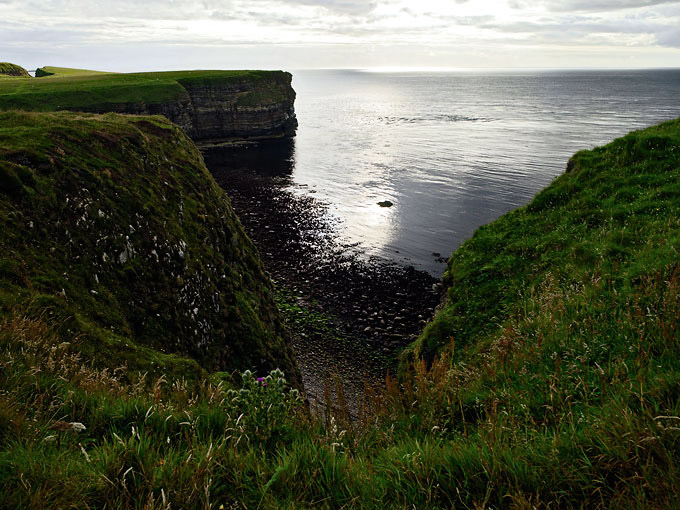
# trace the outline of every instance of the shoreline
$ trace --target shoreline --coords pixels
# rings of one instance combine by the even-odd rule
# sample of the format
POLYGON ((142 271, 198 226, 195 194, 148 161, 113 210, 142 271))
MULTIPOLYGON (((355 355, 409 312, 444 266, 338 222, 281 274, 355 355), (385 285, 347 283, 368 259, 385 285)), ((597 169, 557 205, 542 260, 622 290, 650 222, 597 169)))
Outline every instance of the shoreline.
POLYGON ((308 398, 322 404, 330 382, 340 382, 350 408, 356 409, 366 385, 382 384, 387 373, 394 373, 398 354, 416 338, 440 301, 438 279, 412 267, 364 257, 356 245, 343 244, 338 238, 336 227, 326 214, 327 205, 313 197, 296 193, 288 175, 264 175, 251 169, 231 165, 219 154, 204 152, 206 164, 217 182, 227 193, 234 209, 249 236, 257 246, 265 267, 278 287, 288 309, 289 325, 294 338, 294 349, 308 398), (319 321, 310 318, 324 318, 324 327, 319 328, 319 321))

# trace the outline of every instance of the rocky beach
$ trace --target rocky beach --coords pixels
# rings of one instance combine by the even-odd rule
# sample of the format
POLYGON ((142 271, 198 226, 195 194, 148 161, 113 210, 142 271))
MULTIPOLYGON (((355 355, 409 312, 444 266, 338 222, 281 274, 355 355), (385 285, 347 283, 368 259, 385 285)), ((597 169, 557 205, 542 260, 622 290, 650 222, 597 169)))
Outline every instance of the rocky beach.
POLYGON ((437 279, 425 272, 363 255, 360 246, 343 242, 338 233, 340 225, 328 214, 327 205, 314 197, 314 191, 293 183, 291 176, 292 140, 285 140, 237 147, 226 147, 204 151, 206 165, 220 185, 227 191, 235 211, 259 250, 267 270, 271 275, 284 299, 283 309, 301 316, 323 318, 323 327, 319 327, 319 320, 294 321, 294 351, 310 401, 320 400, 330 384, 332 391, 340 380, 350 408, 355 408, 366 383, 379 385, 387 372, 395 373, 398 352, 413 341, 440 301, 440 287, 437 279))

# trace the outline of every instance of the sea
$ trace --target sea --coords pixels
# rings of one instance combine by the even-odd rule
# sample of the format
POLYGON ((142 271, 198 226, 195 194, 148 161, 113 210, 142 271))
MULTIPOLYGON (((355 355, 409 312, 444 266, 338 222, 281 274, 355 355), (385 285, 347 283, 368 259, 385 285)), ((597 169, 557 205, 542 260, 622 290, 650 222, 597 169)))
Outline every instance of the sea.
POLYGON ((680 69, 652 69, 648 70, 528 70, 454 71, 302 70, 293 72, 299 127, 288 158, 289 188, 296 193, 312 195, 325 203, 338 237, 363 255, 424 270, 437 277, 445 270, 444 260, 482 225, 526 203, 563 171, 574 152, 605 144, 631 131, 680 116, 680 69))

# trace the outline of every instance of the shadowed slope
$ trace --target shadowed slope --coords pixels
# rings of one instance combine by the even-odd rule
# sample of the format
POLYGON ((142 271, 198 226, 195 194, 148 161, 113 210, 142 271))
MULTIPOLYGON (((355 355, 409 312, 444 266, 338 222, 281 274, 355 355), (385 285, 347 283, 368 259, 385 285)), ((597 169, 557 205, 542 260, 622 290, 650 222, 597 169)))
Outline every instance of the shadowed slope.
POLYGON ((274 304, 271 285, 253 245, 245 235, 225 193, 215 184, 194 144, 178 128, 163 118, 65 113, 0 113, 0 244, 6 247, 0 255, 0 310, 27 306, 36 313, 46 310, 63 320, 64 333, 87 335, 89 354, 108 364, 123 361, 152 371, 165 352, 191 357, 210 370, 283 368, 295 383, 298 377, 288 343, 289 338, 274 304))

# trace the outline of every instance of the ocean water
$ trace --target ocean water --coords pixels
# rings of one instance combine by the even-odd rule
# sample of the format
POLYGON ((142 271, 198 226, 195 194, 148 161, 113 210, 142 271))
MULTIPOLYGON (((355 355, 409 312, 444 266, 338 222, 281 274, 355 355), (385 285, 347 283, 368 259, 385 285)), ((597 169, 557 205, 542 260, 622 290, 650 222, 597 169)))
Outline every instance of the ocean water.
POLYGON ((576 151, 602 145, 627 132, 680 116, 680 69, 672 70, 597 71, 551 71, 396 73, 337 70, 293 72, 299 128, 292 153, 290 187, 298 193, 311 193, 328 204, 340 239, 355 244, 362 254, 417 267, 439 277, 445 267, 443 261, 480 226, 527 202, 565 169, 569 157, 576 151), (393 207, 380 207, 377 202, 387 200, 393 202, 393 207))

